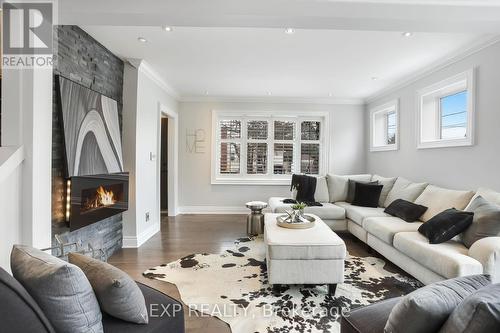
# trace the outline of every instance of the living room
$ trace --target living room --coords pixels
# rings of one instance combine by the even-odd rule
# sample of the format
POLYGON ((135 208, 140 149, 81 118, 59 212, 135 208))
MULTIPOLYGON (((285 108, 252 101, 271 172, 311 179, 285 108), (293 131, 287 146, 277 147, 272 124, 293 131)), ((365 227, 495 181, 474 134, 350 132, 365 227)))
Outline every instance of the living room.
POLYGON ((470 1, 362 1, 151 1, 3 1, 2 6, 2 82, 0 124, 0 292, 6 301, 2 306, 0 332, 314 332, 492 332, 500 329, 500 232, 499 123, 500 2, 492 0, 470 1))

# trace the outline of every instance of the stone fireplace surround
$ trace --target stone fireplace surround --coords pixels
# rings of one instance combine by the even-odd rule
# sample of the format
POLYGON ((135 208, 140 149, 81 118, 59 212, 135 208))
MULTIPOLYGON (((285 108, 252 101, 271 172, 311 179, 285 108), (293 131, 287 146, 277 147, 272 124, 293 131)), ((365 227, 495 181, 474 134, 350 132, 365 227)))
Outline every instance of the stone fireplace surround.
MULTIPOLYGON (((55 58, 54 75, 60 75, 118 101, 118 111, 121 129, 122 118, 123 88, 123 74, 124 64, 122 60, 117 57, 80 28, 76 26, 54 26, 54 52, 55 58)), ((59 102, 54 79, 53 95, 52 172, 52 245, 57 247, 56 234, 64 243, 76 243, 87 249, 89 244, 95 249, 103 249, 105 260, 122 246, 122 215, 118 214, 70 232, 65 216, 66 210, 66 183, 64 149, 64 138, 62 128, 62 120, 59 113, 59 102)))

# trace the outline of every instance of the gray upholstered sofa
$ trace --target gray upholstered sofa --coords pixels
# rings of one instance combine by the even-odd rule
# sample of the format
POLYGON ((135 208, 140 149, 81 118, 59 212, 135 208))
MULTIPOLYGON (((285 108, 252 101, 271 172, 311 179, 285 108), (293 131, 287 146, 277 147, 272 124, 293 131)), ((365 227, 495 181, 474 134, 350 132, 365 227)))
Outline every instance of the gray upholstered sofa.
MULTIPOLYGON (((318 177, 315 195, 316 200, 322 203, 323 207, 307 207, 304 212, 314 214, 320 217, 335 231, 348 231, 407 272, 426 284, 455 277, 483 273, 490 274, 494 281, 500 281, 500 237, 490 237, 479 240, 468 249, 458 238, 441 244, 429 244, 428 240, 417 231, 423 221, 410 223, 385 213, 384 209, 394 200, 403 199, 421 204, 429 208, 421 219, 426 221, 436 214, 448 208, 465 209, 476 196, 480 195, 491 203, 500 204, 500 193, 480 187, 476 192, 450 190, 423 183, 414 183, 403 178, 386 178, 375 175, 359 175, 341 176, 329 174, 325 177, 318 177), (347 202, 349 179, 357 181, 368 181, 377 180, 384 186, 378 208, 371 208, 355 206, 347 202)), ((273 197, 268 200, 271 212, 278 213, 290 209, 290 205, 282 203, 284 198, 273 197)))
MULTIPOLYGON (((2 304, 0 314, 0 331, 12 333, 30 333, 35 332, 42 333, 44 332, 51 333, 55 331, 48 319, 39 306, 22 285, 13 277, 0 267, 0 297, 2 304)), ((112 317, 103 313, 102 321, 104 332, 111 333, 135 332, 142 333, 166 332, 179 333, 184 333, 184 316, 182 311, 177 311, 175 314, 162 316, 150 316, 148 325, 141 325, 128 322, 112 317)), ((167 296, 162 293, 143 284, 137 283, 144 296, 148 310, 151 305, 165 309, 183 308, 177 301, 167 296)))

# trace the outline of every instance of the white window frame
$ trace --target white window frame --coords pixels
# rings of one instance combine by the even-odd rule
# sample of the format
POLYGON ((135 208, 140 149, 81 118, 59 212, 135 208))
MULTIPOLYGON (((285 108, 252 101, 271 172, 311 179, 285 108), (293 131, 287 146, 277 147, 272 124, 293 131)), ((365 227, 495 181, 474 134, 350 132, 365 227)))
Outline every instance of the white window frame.
POLYGON ((400 125, 399 100, 397 99, 375 107, 370 110, 370 152, 390 151, 394 151, 399 149, 399 131, 400 125), (385 136, 384 142, 387 142, 388 124, 387 119, 387 115, 394 112, 395 113, 396 121, 395 139, 395 143, 393 144, 375 145, 374 139, 375 129, 375 117, 381 115, 379 114, 384 114, 385 119, 383 132, 385 136))
POLYGON ((457 147, 470 146, 474 145, 475 129, 475 69, 471 69, 463 72, 419 90, 417 93, 417 116, 416 114, 417 122, 417 148, 421 149, 451 147, 457 147), (467 92, 467 127, 466 131, 467 135, 465 138, 447 139, 441 139, 441 112, 439 99, 463 91, 463 88, 452 88, 457 85, 464 84, 467 92), (424 98, 435 94, 436 104, 436 118, 436 140, 428 141, 423 139, 423 122, 422 117, 424 105, 424 98))
POLYGON ((320 147, 319 176, 325 175, 328 169, 329 161, 329 148, 330 138, 329 134, 330 122, 328 112, 291 111, 274 111, 270 112, 256 111, 224 111, 212 110, 212 127, 211 172, 211 184, 257 185, 289 185, 291 180, 291 175, 274 174, 274 143, 281 143, 288 140, 274 140, 274 121, 295 121, 295 139, 289 142, 294 145, 294 160, 292 173, 301 173, 301 143, 319 143, 320 147), (220 146, 221 142, 229 140, 220 140, 219 120, 229 119, 241 120, 242 130, 242 137, 239 142, 241 142, 240 171, 238 175, 220 173, 220 146), (268 135, 267 139, 268 157, 267 174, 247 174, 247 143, 252 142, 264 142, 264 140, 248 140, 247 135, 247 120, 264 120, 268 121, 268 135), (318 121, 321 123, 320 128, 320 141, 301 140, 301 121, 318 121))

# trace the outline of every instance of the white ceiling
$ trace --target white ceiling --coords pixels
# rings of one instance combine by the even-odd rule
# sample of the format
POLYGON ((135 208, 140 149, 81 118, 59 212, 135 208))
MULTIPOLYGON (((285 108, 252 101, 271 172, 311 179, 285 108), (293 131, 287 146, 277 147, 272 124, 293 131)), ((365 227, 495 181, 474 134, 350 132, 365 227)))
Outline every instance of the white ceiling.
POLYGON ((419 33, 408 38, 402 37, 401 32, 378 32, 322 30, 298 30, 292 35, 285 34, 283 29, 229 28, 176 28, 170 33, 165 32, 159 27, 86 27, 85 30, 113 52, 124 58, 138 58, 146 60, 182 96, 210 95, 247 97, 265 96, 270 92, 272 96, 317 98, 328 97, 331 92, 336 98, 365 98, 430 64, 472 43, 478 36, 463 34, 439 34, 419 33), (149 41, 143 44, 136 39, 141 35, 149 41), (375 82, 371 77, 379 77, 375 82))
POLYGON ((214 0, 210 1, 142 0, 140 7, 137 2, 129 0, 88 1, 60 0, 59 21, 65 24, 78 24, 100 42, 122 58, 138 58, 146 60, 183 98, 206 95, 224 97, 256 97, 267 96, 291 98, 365 99, 434 64, 439 63, 460 52, 483 43, 500 33, 500 0, 443 0, 439 1, 425 0, 355 0, 350 2, 331 0, 214 0), (284 34, 284 27, 296 27, 296 33, 291 35, 284 34), (160 27, 164 24, 175 26, 173 32, 165 32, 160 27), (405 38, 400 34, 404 31, 414 32, 413 37, 405 38), (147 43, 138 42, 137 37, 146 37, 147 43))

